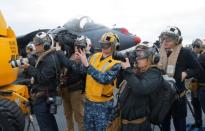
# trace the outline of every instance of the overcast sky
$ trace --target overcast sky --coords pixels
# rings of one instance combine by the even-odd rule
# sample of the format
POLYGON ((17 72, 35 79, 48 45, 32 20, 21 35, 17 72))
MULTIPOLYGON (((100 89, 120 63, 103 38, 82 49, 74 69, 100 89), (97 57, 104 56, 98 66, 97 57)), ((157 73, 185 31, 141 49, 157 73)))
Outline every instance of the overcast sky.
POLYGON ((82 16, 84 15, 89 16, 96 22, 111 27, 115 24, 119 27, 126 27, 130 32, 139 36, 143 39, 141 40, 155 41, 158 37, 161 31, 170 25, 178 26, 181 30, 184 38, 184 44, 190 44, 193 39, 197 37, 203 38, 205 39, 205 0, 0 0, 0 9, 6 19, 8 24, 14 29, 17 35, 21 35, 30 32, 34 30, 46 28, 54 28, 58 26, 63 24, 70 19, 76 16, 82 16))

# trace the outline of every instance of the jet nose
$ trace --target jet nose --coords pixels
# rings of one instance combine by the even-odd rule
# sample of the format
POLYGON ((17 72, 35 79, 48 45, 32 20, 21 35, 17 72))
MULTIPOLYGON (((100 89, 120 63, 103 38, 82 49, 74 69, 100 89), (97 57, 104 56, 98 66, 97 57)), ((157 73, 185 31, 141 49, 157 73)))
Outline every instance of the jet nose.
POLYGON ((134 38, 135 43, 138 44, 141 42, 141 38, 137 36, 134 38))

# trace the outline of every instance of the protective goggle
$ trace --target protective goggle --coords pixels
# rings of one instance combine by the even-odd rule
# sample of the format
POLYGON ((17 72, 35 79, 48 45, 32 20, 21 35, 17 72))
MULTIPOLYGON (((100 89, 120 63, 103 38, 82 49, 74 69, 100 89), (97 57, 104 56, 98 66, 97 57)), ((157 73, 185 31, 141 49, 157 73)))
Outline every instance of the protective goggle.
POLYGON ((112 43, 100 43, 101 48, 103 49, 107 49, 111 47, 112 45, 112 43))
POLYGON ((173 41, 177 40, 173 37, 166 36, 163 36, 159 37, 159 39, 160 43, 167 42, 165 43, 173 41))
POLYGON ((136 53, 136 60, 144 59, 149 57, 149 55, 147 51, 143 50, 137 50, 136 53))
POLYGON ((33 44, 36 46, 40 45, 44 43, 44 40, 40 38, 38 38, 38 37, 34 39, 33 44))
POLYGON ((145 50, 149 48, 148 46, 141 45, 137 45, 136 50, 145 50))

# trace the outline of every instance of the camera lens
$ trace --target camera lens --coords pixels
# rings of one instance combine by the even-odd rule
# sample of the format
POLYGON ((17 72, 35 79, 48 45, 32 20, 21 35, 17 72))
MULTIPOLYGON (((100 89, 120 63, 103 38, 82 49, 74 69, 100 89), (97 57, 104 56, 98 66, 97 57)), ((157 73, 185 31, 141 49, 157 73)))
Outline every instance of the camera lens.
POLYGON ((20 58, 22 59, 12 60, 10 63, 12 67, 13 68, 20 67, 21 69, 22 65, 23 65, 28 63, 28 59, 26 58, 20 58))
POLYGON ((112 56, 114 60, 117 60, 125 62, 126 60, 125 61, 125 56, 123 54, 116 51, 117 52, 113 52, 112 56))

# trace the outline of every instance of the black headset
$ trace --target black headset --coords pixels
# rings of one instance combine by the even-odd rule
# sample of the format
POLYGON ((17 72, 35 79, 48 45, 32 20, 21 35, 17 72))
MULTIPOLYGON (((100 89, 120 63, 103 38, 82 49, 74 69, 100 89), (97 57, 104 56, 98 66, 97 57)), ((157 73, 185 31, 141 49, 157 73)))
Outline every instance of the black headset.
POLYGON ((181 32, 179 28, 175 26, 175 27, 178 31, 178 33, 177 44, 181 44, 183 40, 182 35, 181 37, 181 32))
POLYGON ((160 54, 155 52, 152 57, 152 62, 151 60, 152 64, 156 64, 159 63, 160 59, 160 54))
POLYGON ((47 41, 44 41, 43 45, 44 47, 45 52, 46 51, 50 49, 51 47, 51 42, 47 41))
POLYGON ((151 55, 151 63, 153 64, 157 64, 160 60, 160 55, 159 51, 157 47, 156 48, 154 44, 153 47, 149 48, 148 50, 149 54, 149 58, 151 55))

